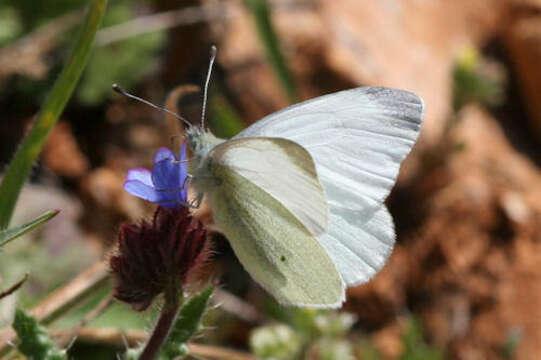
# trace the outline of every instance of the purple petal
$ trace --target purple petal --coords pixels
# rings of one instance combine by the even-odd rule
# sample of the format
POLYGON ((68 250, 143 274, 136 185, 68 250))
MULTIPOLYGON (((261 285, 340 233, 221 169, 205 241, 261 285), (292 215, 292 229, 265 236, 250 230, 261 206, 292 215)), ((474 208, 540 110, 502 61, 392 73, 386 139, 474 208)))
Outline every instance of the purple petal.
POLYGON ((163 194, 159 192, 154 188, 140 181, 136 180, 128 180, 123 184, 124 189, 129 193, 133 195, 152 202, 158 202, 163 200, 163 194))
POLYGON ((178 191, 176 194, 176 200, 180 202, 187 202, 187 185, 186 188, 178 191))
MULTIPOLYGON (((187 146, 186 142, 184 142, 181 147, 180 151, 179 152, 179 161, 180 161, 179 174, 180 180, 181 178, 183 182, 183 184, 188 174, 187 170, 186 153, 187 146)), ((184 195, 184 198, 186 198, 186 195, 184 195)))
POLYGON ((186 190, 174 190, 170 191, 166 190, 157 190, 162 197, 162 201, 157 202, 162 206, 169 208, 178 208, 182 206, 186 201, 186 190))
POLYGON ((154 156, 154 158, 153 162, 156 163, 166 159, 176 160, 174 154, 170 149, 163 147, 159 149, 158 149, 154 156))
POLYGON ((181 201, 185 201, 185 191, 161 191, 147 185, 139 181, 134 180, 124 182, 124 189, 129 193, 133 195, 141 198, 148 201, 152 202, 157 203, 162 206, 169 208, 177 208, 183 206, 181 201), (184 193, 184 198, 182 197, 184 193))
POLYGON ((178 159, 181 160, 185 160, 186 158, 187 143, 185 142, 183 142, 181 147, 179 151, 179 155, 178 159))
MULTIPOLYGON (((156 153, 154 157, 154 163, 152 171, 140 168, 130 170, 127 175, 124 185, 125 190, 131 194, 168 208, 179 208, 187 199, 187 189, 182 189, 187 175, 187 166, 185 162, 180 162, 168 148, 160 148, 156 153)), ((186 143, 183 143, 179 152, 179 160, 185 160, 186 154, 186 143)))
POLYGON ((175 160, 166 159, 159 162, 155 163, 152 169, 152 179, 153 183, 158 190, 172 190, 179 189, 183 186, 184 180, 181 176, 181 168, 186 165, 175 160))
POLYGON ((133 181, 131 180, 139 181, 149 186, 153 186, 152 178, 151 177, 151 173, 148 169, 142 168, 134 168, 136 169, 131 169, 127 172, 126 181, 133 181))

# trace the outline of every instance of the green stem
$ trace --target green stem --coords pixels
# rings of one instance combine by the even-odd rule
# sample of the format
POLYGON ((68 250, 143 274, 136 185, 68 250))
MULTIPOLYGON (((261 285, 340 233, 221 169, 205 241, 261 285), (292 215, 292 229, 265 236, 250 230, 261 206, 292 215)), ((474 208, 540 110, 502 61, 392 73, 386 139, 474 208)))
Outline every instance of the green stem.
POLYGON ((297 102, 297 94, 296 87, 282 52, 279 39, 271 20, 271 10, 267 0, 244 0, 244 2, 251 11, 254 17, 257 30, 260 38, 265 47, 269 61, 279 80, 286 91, 291 102, 293 103, 297 102))
POLYGON ((180 302, 179 293, 177 289, 173 287, 168 294, 165 294, 165 303, 161 312, 160 316, 151 336, 148 341, 139 359, 140 360, 153 360, 158 355, 163 344, 167 338, 171 330, 180 308, 180 302))
POLYGON ((92 43, 105 11, 107 0, 95 0, 91 6, 85 22, 82 27, 81 34, 67 63, 55 84, 46 102, 39 113, 37 118, 30 131, 17 151, 15 156, 8 167, 0 187, 0 230, 7 228, 11 219, 13 211, 21 189, 51 130, 57 121, 72 93, 84 69, 89 56, 92 43))

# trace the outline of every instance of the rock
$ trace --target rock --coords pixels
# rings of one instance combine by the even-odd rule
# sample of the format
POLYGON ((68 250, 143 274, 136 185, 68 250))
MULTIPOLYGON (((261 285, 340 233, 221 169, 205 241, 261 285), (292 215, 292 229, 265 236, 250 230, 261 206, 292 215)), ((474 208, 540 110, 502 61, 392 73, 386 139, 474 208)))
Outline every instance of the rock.
POLYGON ((374 334, 392 333, 400 320, 398 314, 406 310, 422 318, 427 339, 439 348, 445 348, 451 358, 498 359, 510 338, 520 334, 516 357, 522 359, 535 359, 541 351, 541 305, 539 296, 541 280, 541 207, 541 172, 529 158, 514 149, 496 120, 489 113, 477 106, 467 106, 460 114, 460 120, 449 134, 447 149, 440 148, 446 155, 437 168, 430 166, 420 171, 409 185, 403 184, 391 194, 390 208, 397 223, 398 243, 389 261, 380 274, 367 284, 349 291, 347 309, 358 314, 361 324, 378 330, 374 334), (459 151, 453 146, 461 142, 463 146, 459 151))
POLYGON ((412 91, 423 97, 426 103, 426 119, 423 125, 422 140, 430 144, 437 143, 443 131, 445 119, 449 116, 451 110, 452 90, 452 71, 457 53, 467 45, 482 46, 497 28, 504 7, 502 2, 483 0, 438 1, 434 2, 418 1, 375 1, 371 2, 351 0, 339 1, 327 0, 322 2, 321 14, 324 19, 323 26, 326 30, 326 48, 323 54, 327 59, 330 68, 343 76, 353 79, 356 84, 397 87, 412 91))
POLYGON ((416 294, 425 294, 418 310, 426 316, 429 333, 459 358, 463 352, 480 353, 486 358, 496 358, 504 347, 508 337, 516 328, 524 330, 516 357, 523 359, 534 359, 541 350, 538 339, 541 332, 541 306, 538 295, 541 272, 536 264, 541 260, 540 240, 541 228, 541 173, 534 163, 514 149, 497 123, 488 113, 475 106, 464 108, 459 124, 452 132, 451 140, 465 144, 463 150, 451 154, 444 165, 449 181, 431 194, 423 194, 427 198, 426 217, 417 234, 407 238, 404 247, 417 256, 418 263, 416 282, 412 282, 416 294), (458 313, 454 304, 462 304, 458 313), (466 325, 457 327, 459 322, 466 325), (418 248, 428 248, 422 252, 418 248))
POLYGON ((60 122, 53 128, 43 149, 42 160, 45 165, 54 172, 60 175, 68 177, 81 177, 89 170, 89 162, 85 155, 82 153, 72 132, 70 124, 65 122, 60 122))
POLYGON ((116 235, 117 228, 119 223, 128 219, 134 221, 139 219, 150 213, 150 208, 153 204, 141 200, 127 193, 123 188, 124 181, 126 172, 114 170, 108 167, 101 167, 94 170, 87 175, 80 184, 81 194, 85 201, 85 211, 88 216, 83 216, 83 222, 86 229, 105 245, 110 244, 116 235))
MULTIPOLYGON (((398 87, 418 93, 426 102, 426 120, 423 126, 422 141, 432 145, 438 142, 451 111, 452 91, 452 72, 456 56, 466 46, 483 46, 502 25, 507 1, 497 2, 486 0, 470 0, 428 2, 422 1, 389 1, 369 2, 353 0, 336 1, 322 0, 310 6, 302 6, 288 10, 283 0, 274 4, 273 21, 278 31, 284 52, 300 89, 301 98, 307 98, 350 87, 365 85, 398 87)), ((284 106, 284 98, 275 94, 283 94, 274 75, 265 63, 264 50, 258 40, 249 14, 241 8, 230 25, 230 31, 223 35, 219 60, 232 74, 228 80, 229 84, 242 98, 250 120, 255 120, 261 116, 284 106)))

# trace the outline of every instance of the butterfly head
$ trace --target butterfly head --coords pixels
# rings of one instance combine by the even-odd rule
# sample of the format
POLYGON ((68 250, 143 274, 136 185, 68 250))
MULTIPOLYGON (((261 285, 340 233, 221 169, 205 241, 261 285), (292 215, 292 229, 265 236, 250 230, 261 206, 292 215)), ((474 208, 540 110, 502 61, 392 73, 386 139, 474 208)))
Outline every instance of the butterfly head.
POLYGON ((204 158, 211 149, 223 141, 223 140, 216 137, 209 131, 206 130, 199 126, 190 126, 186 131, 186 139, 189 147, 193 154, 198 158, 204 158))
POLYGON ((186 136, 188 141, 188 145, 197 158, 202 158, 216 145, 222 141, 214 136, 210 131, 205 130, 205 114, 208 94, 208 90, 212 69, 216 56, 216 47, 212 45, 209 66, 205 83, 203 95, 203 103, 201 117, 201 122, 199 126, 191 125, 186 130, 186 136))
POLYGON ((112 85, 113 90, 129 98, 136 100, 156 109, 169 114, 177 118, 185 125, 187 142, 190 149, 197 159, 203 159, 209 151, 215 146, 224 141, 223 140, 216 138, 210 131, 206 130, 205 121, 205 115, 207 102, 208 90, 212 68, 216 57, 216 46, 211 46, 211 56, 203 93, 203 101, 200 125, 194 125, 180 115, 162 107, 157 106, 148 101, 129 93, 116 84, 112 85))

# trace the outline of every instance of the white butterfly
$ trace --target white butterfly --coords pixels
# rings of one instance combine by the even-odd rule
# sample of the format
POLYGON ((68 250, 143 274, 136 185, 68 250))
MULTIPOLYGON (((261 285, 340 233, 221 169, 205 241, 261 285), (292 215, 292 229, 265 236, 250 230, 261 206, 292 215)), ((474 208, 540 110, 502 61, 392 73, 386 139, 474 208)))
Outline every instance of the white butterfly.
POLYGON ((196 159, 191 166, 191 183, 199 194, 199 200, 206 194, 213 212, 215 222, 229 240, 236 254, 247 271, 282 304, 326 308, 339 307, 345 299, 345 287, 365 283, 382 268, 391 252, 395 241, 393 222, 383 202, 394 184, 402 161, 414 145, 420 131, 424 106, 422 99, 407 91, 377 87, 365 87, 334 93, 295 105, 265 117, 229 140, 218 139, 201 127, 192 126, 186 130, 188 143, 196 159))
POLYGON ((199 204, 205 194, 213 211, 214 221, 229 240, 239 260, 254 279, 258 282, 282 304, 326 308, 339 307, 345 299, 345 288, 366 282, 383 267, 392 250, 395 240, 394 226, 384 202, 395 182, 401 163, 411 150, 419 134, 425 105, 417 95, 403 90, 378 87, 357 88, 324 96, 292 106, 263 118, 229 140, 218 139, 204 127, 204 116, 210 72, 216 53, 214 46, 204 90, 204 99, 201 126, 194 126, 180 116, 127 93, 115 84, 112 88, 125 95, 176 116, 187 125, 187 142, 194 156, 189 165, 191 183, 199 194, 193 203, 199 204))

